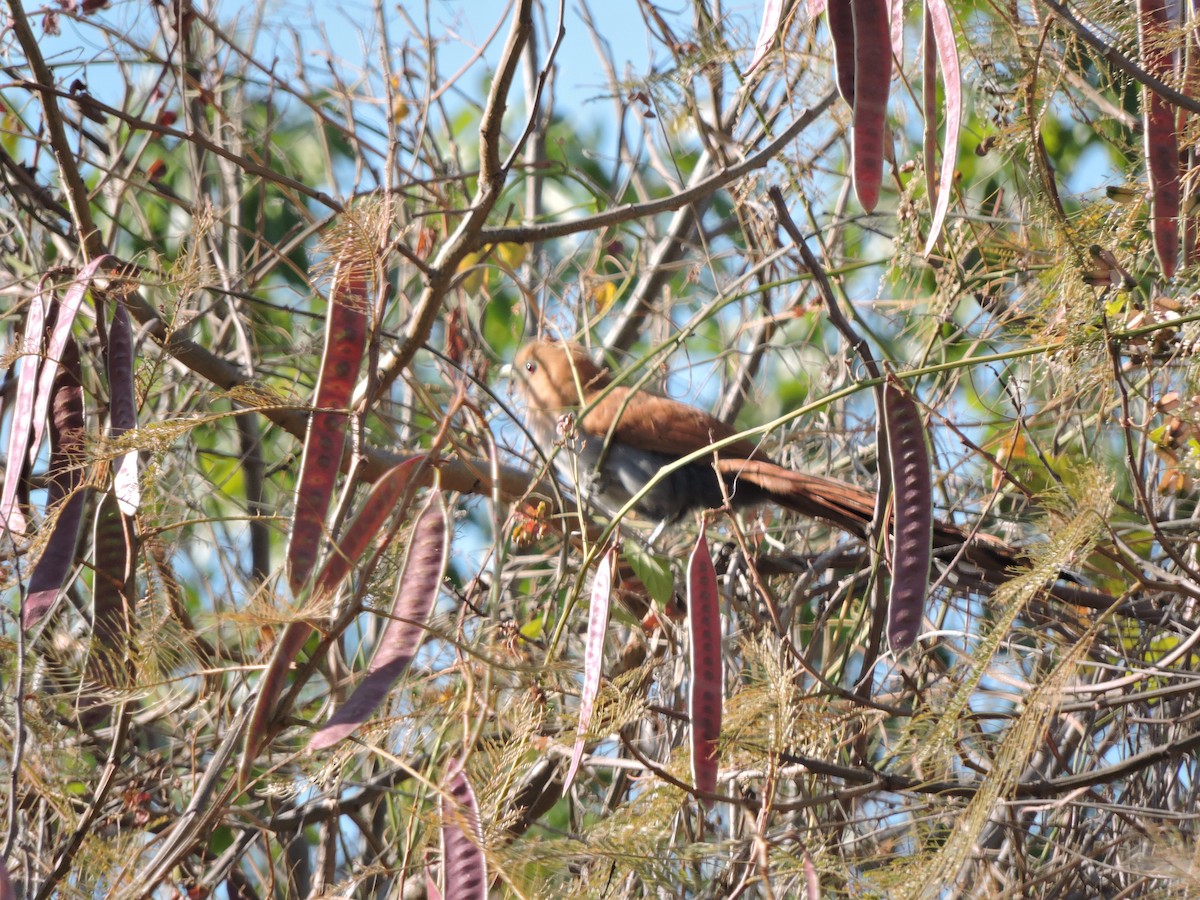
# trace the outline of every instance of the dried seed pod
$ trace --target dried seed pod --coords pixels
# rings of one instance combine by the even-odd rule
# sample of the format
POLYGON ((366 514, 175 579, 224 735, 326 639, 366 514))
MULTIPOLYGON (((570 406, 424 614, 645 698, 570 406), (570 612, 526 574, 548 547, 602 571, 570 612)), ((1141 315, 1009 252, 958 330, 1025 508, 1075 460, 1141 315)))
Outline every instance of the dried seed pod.
POLYGON ((386 697, 397 680, 413 659, 426 635, 425 624, 436 600, 443 578, 448 550, 445 515, 440 491, 434 491, 414 526, 404 570, 398 582, 391 615, 365 676, 348 699, 312 738, 309 749, 320 749, 331 746, 360 727, 386 697))
POLYGON ((911 395, 892 377, 884 386, 884 411, 888 458, 891 469, 894 498, 894 530, 891 587, 888 616, 888 638, 893 650, 900 651, 912 645, 919 630, 927 594, 932 553, 933 516, 931 463, 926 432, 919 409, 911 395))
POLYGON ((864 211, 872 212, 878 202, 882 181, 886 112, 892 72, 892 50, 889 13, 887 0, 857 0, 852 4, 855 66, 852 135, 854 187, 864 211))
POLYGON ((719 764, 719 740, 722 720, 723 684, 719 598, 715 571, 703 531, 701 531, 689 562, 687 578, 688 613, 690 632, 690 670, 689 713, 691 721, 691 756, 693 783, 699 792, 715 793, 719 764))
POLYGON ((481 848, 482 834, 476 797, 463 771, 462 760, 454 760, 446 780, 446 793, 441 796, 440 801, 443 866, 443 896, 448 899, 471 900, 486 898, 488 891, 486 859, 481 848))
POLYGON ((615 543, 605 553, 598 564, 592 587, 586 643, 584 677, 580 701, 577 734, 570 764, 561 792, 565 794, 572 782, 579 767, 594 706, 599 690, 602 672, 604 639, 607 629, 612 592, 612 576, 615 565, 615 543))
MULTIPOLYGON (((1178 220, 1181 194, 1181 175, 1175 112, 1170 102, 1149 87, 1142 87, 1142 99, 1146 158, 1151 194, 1151 222, 1155 249, 1164 278, 1171 278, 1177 266, 1179 246, 1178 220)), ((1174 69, 1174 49, 1166 43, 1166 34, 1175 27, 1166 0, 1137 0, 1139 40, 1145 70, 1161 79, 1169 79, 1174 69)))
POLYGON ((297 483, 295 507, 288 549, 288 581, 293 591, 298 593, 308 580, 315 566, 319 548, 326 532, 326 517, 345 447, 345 436, 349 421, 349 408, 368 337, 368 267, 365 261, 347 250, 338 262, 327 312, 325 346, 297 483))

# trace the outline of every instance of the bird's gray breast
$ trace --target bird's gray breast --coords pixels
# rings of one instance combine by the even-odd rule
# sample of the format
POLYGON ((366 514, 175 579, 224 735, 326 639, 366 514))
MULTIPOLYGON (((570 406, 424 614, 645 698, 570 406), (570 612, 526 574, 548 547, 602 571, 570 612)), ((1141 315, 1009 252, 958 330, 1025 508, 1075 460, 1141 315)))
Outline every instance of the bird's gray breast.
POLYGON ((674 521, 693 509, 720 507, 723 501, 720 486, 710 464, 691 464, 660 475, 665 467, 676 461, 676 457, 611 441, 606 448, 602 438, 588 436, 578 438, 573 459, 561 452, 557 460, 561 476, 573 484, 578 479, 580 492, 611 514, 618 511, 654 481, 653 485, 639 499, 635 507, 640 514, 657 521, 674 521))
MULTIPOLYGON (((554 454, 554 464, 560 480, 570 489, 612 515, 622 508, 660 474, 663 468, 676 461, 677 457, 612 441, 606 446, 603 437, 578 433, 554 454)), ((691 510, 717 508, 725 503, 722 488, 710 460, 690 464, 661 475, 638 501, 636 508, 641 515, 656 521, 674 522, 691 510)), ((544 452, 550 454, 559 438, 554 422, 537 420, 528 424, 544 452)), ((738 484, 730 477, 724 487, 738 504, 761 502, 763 492, 750 484, 738 484)))

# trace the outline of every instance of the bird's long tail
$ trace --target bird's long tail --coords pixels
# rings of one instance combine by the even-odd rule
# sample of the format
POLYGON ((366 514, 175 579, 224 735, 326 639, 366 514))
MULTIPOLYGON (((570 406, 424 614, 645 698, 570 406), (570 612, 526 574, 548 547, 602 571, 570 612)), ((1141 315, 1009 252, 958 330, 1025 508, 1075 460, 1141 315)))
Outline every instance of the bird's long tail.
POLYGON ((859 538, 866 539, 874 513, 875 501, 874 494, 855 485, 833 479, 794 471, 765 460, 722 458, 717 464, 719 470, 724 474, 757 487, 766 493, 772 501, 802 514, 831 524, 859 538))
MULTIPOLYGON (((868 538, 876 502, 875 493, 843 481, 794 471, 766 460, 726 459, 718 460, 718 469, 725 475, 747 482, 766 493, 773 502, 806 516, 826 522, 864 540, 868 538)), ((980 533, 972 534, 950 523, 935 521, 933 539, 934 549, 965 548, 965 558, 982 569, 1000 573, 1024 561, 1024 556, 1020 551, 989 535, 980 533)))

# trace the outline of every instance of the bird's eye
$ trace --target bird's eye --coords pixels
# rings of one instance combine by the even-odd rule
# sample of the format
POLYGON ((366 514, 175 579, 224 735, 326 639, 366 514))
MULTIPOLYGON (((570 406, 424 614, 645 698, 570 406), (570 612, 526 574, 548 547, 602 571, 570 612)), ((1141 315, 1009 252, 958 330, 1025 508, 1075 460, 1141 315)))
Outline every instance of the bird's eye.
POLYGON ((536 362, 532 361, 527 361, 525 364, 525 368, 527 372, 532 373, 536 371, 537 367, 536 362))

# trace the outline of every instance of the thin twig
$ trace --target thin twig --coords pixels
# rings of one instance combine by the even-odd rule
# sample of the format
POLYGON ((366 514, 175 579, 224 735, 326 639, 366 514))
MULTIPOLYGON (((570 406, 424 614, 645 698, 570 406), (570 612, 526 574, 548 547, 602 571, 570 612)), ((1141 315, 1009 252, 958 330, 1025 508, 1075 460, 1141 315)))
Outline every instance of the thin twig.
POLYGON ((625 204, 593 216, 534 226, 518 226, 483 229, 480 233, 481 243, 526 243, 566 236, 599 229, 645 217, 677 210, 710 195, 719 189, 770 163, 784 147, 807 128, 834 103, 838 95, 833 90, 811 108, 805 111, 774 140, 760 151, 739 163, 722 170, 700 183, 668 197, 636 204, 625 204))
POLYGON ((1135 63, 1115 46, 1099 36, 1078 19, 1070 10, 1066 3, 1060 3, 1055 0, 1039 0, 1088 44, 1100 52, 1103 57, 1121 71, 1175 105, 1192 112, 1200 113, 1200 99, 1189 96, 1173 88, 1135 63))
POLYGON ((80 173, 63 125, 63 119, 57 104, 57 97, 60 92, 56 89, 53 75, 41 55, 39 44, 31 28, 21 0, 10 0, 10 24, 20 43, 35 78, 33 86, 40 94, 51 146, 66 191, 68 204, 79 240, 89 260, 106 252, 100 233, 92 219, 88 191, 80 173))
MULTIPOLYGON (((873 390, 877 412, 876 435, 879 448, 885 445, 884 418, 883 373, 867 342, 853 327, 842 311, 824 268, 808 246, 804 237, 791 217, 781 190, 773 185, 767 190, 779 222, 792 240, 819 288, 830 321, 851 347, 874 382, 873 390)), ((879 539, 883 534, 887 518, 892 485, 889 467, 881 464, 878 468, 878 484, 872 521, 867 535, 873 559, 875 609, 862 660, 860 687, 864 697, 869 692, 872 681, 871 672, 880 650, 887 617, 886 595, 883 590, 883 581, 879 576, 879 539)))
POLYGON ((354 393, 353 407, 382 395, 408 366, 417 351, 427 340, 442 309, 442 302, 454 279, 458 265, 466 255, 487 243, 497 243, 485 237, 484 223, 501 195, 509 171, 501 165, 499 154, 500 131, 507 104, 507 97, 521 60, 523 48, 533 30, 532 12, 533 0, 519 0, 497 72, 494 76, 479 131, 480 153, 480 170, 477 191, 458 228, 446 242, 431 266, 425 287, 416 303, 400 347, 383 358, 371 388, 372 397, 367 397, 367 382, 361 383, 354 393))

